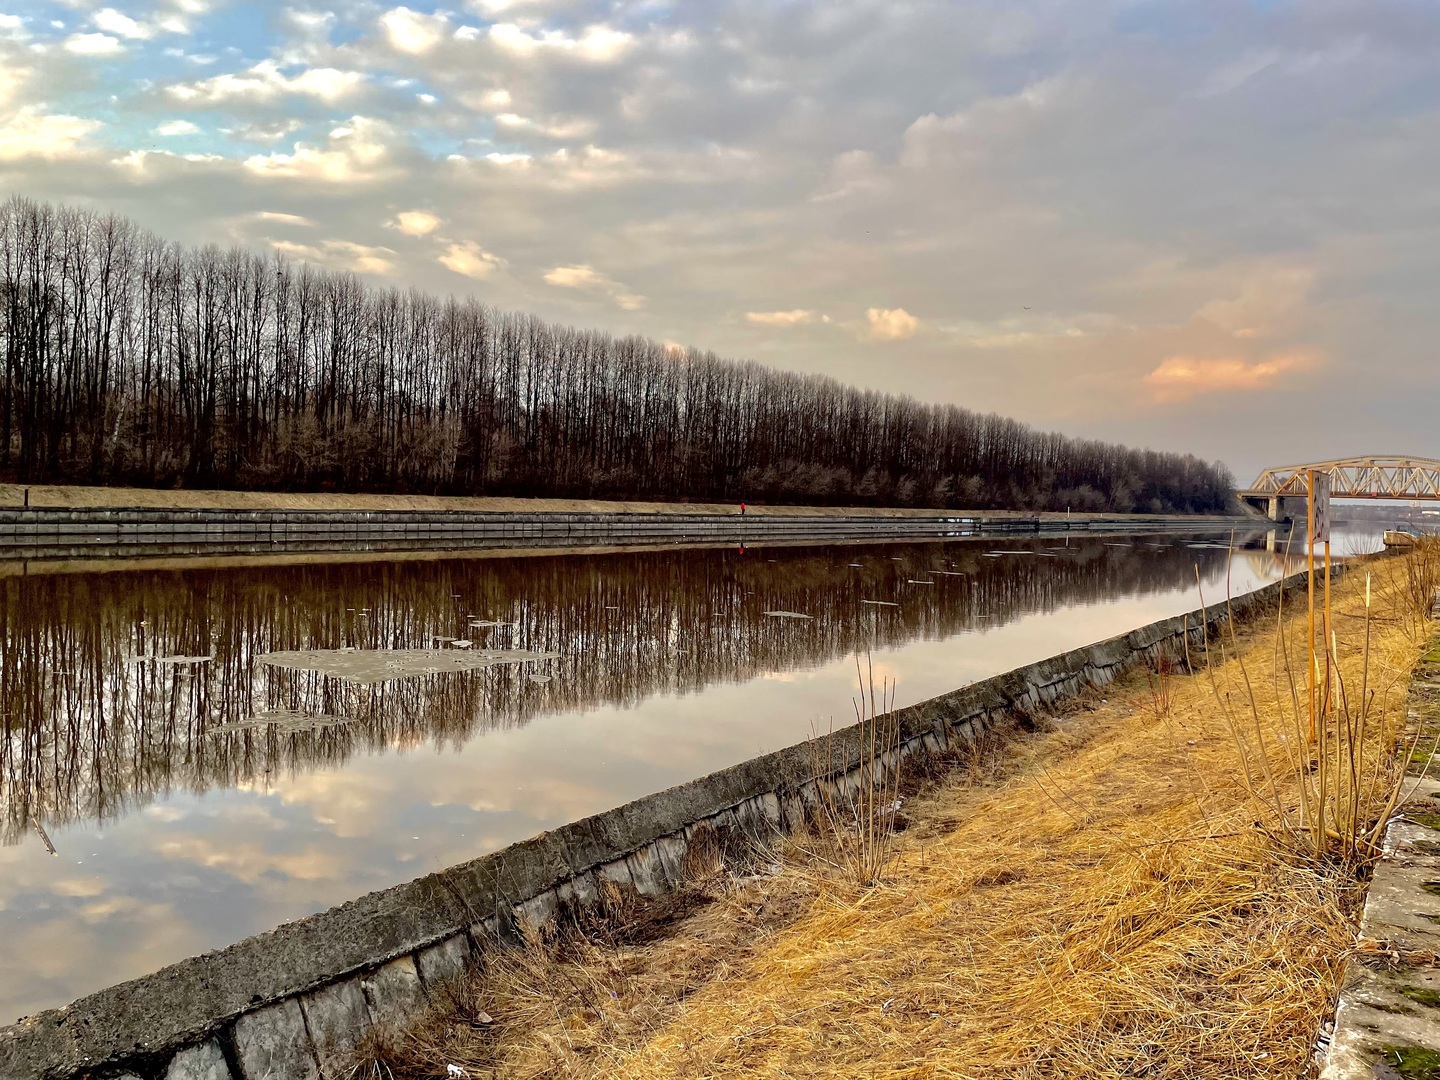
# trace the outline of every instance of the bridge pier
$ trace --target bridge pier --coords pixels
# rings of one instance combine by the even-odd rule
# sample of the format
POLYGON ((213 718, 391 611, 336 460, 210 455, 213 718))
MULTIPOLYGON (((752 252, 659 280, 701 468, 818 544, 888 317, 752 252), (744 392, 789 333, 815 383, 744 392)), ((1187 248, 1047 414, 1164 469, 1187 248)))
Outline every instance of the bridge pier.
POLYGON ((1277 523, 1286 523, 1303 519, 1307 513, 1307 501, 1305 497, 1261 496, 1245 496, 1243 501, 1266 516, 1268 520, 1277 523))
POLYGON ((1308 513, 1308 501, 1306 497, 1292 497, 1272 497, 1268 500, 1269 504, 1267 516, 1274 522, 1290 522, 1303 519, 1308 513))

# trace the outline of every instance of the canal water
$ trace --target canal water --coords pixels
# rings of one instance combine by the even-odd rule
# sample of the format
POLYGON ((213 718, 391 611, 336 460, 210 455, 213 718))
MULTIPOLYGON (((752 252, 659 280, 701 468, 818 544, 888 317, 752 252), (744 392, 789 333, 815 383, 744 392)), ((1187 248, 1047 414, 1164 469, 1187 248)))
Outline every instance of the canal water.
POLYGON ((901 706, 1199 605, 1196 573, 1210 603, 1251 589, 1281 574, 1276 554, 1211 534, 781 547, 675 549, 543 555, 73 572, 31 564, 0 565, 0 709, 0 1024, 372 891, 492 851, 521 838, 851 722, 856 653, 870 652, 877 675, 896 679, 901 706))

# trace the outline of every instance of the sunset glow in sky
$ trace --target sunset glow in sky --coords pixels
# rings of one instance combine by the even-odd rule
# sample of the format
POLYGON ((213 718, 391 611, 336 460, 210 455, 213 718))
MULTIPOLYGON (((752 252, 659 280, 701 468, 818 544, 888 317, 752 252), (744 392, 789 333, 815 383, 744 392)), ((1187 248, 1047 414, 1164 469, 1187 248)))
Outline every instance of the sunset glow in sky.
POLYGON ((1035 425, 1223 458, 1244 481, 1265 464, 1362 453, 1438 455, 1440 248, 1440 4, 1383 0, 1018 2, 468 0, 444 7, 180 0, 0 0, 0 192, 114 210, 171 239, 274 251, 380 282, 478 296, 492 304, 1018 417, 1035 425))

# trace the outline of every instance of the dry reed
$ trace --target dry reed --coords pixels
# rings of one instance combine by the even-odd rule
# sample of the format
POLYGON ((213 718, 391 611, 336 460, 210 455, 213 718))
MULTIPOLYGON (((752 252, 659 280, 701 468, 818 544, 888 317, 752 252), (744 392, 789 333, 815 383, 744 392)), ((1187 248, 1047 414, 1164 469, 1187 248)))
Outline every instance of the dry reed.
MULTIPOLYGON (((891 858, 895 819, 900 810, 901 763, 899 753, 899 720, 894 711, 895 682, 883 678, 877 694, 872 660, 867 653, 864 669, 856 653, 857 696, 853 700, 859 755, 854 771, 836 782, 817 784, 813 811, 816 827, 806 834, 811 856, 831 864, 858 886, 873 884, 891 858)), ((848 764, 837 759, 837 739, 827 738, 812 741, 812 767, 815 777, 836 777, 848 764)))

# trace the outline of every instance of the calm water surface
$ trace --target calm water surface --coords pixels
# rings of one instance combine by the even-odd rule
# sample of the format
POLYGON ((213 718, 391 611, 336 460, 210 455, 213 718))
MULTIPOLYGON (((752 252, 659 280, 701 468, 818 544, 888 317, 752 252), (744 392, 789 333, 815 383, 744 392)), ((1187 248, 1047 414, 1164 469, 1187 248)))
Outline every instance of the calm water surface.
POLYGON ((1231 554, 1223 538, 1128 537, 678 551, 70 574, 0 564, 0 703, 6 723, 0 765, 0 1024, 173 962, 799 740, 851 717, 855 651, 872 650, 877 673, 896 678, 901 705, 1197 606, 1196 567, 1210 599, 1248 590, 1279 575, 1278 557, 1249 547, 1231 554), (426 648, 438 638, 560 654, 543 662, 356 686, 330 676, 274 669, 257 659, 273 650, 426 648), (136 658, 155 655, 211 658, 176 664, 136 658), (764 615, 775 610, 808 614, 805 620, 764 615))

